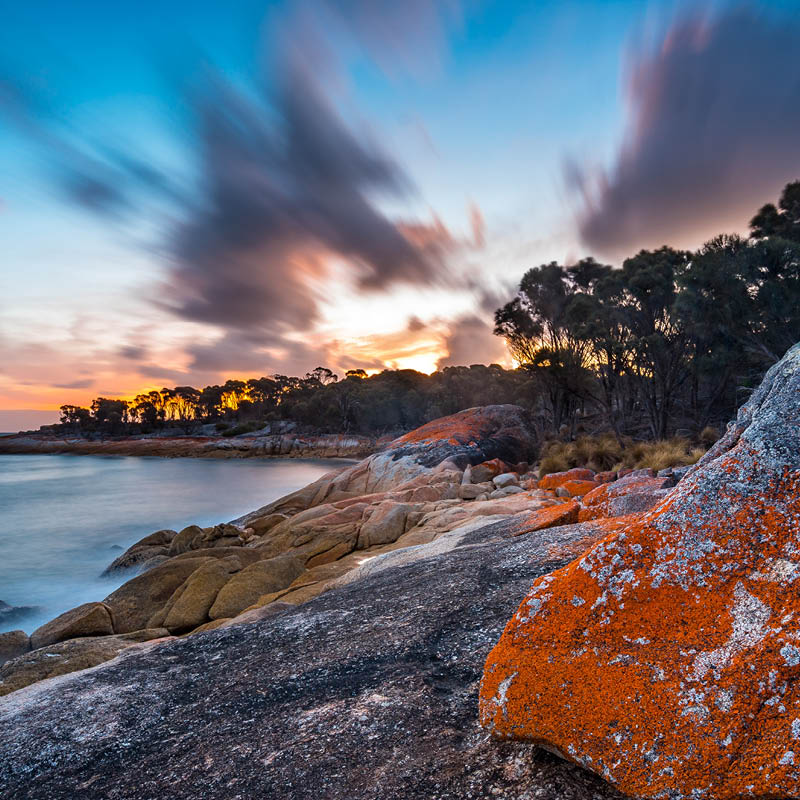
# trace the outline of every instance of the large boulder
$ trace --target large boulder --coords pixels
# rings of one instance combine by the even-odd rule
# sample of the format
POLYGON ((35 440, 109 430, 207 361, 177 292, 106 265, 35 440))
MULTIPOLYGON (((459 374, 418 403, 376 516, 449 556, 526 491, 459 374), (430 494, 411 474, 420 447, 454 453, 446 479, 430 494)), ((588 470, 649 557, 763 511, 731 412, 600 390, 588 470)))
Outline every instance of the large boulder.
POLYGON ((720 441, 657 507, 596 545, 579 560, 536 581, 487 659, 480 695, 481 720, 498 738, 534 741, 599 774, 625 792, 640 798, 727 800, 734 797, 800 797, 800 594, 796 589, 800 571, 800 344, 773 367, 720 441))
MULTIPOLYGON (((514 405, 492 405, 468 409, 426 424, 389 443, 385 449, 344 470, 329 473, 310 485, 233 521, 242 529, 250 527, 257 531, 271 527, 276 514, 291 515, 319 504, 356 496, 393 490, 415 478, 428 477, 437 470, 451 470, 461 482, 463 468, 493 459, 511 464, 529 459, 536 450, 537 438, 524 409, 514 405)), ((488 479, 504 470, 498 466, 497 471, 488 473, 488 479)))
POLYGON ((100 636, 114 633, 114 628, 110 608, 103 603, 97 602, 89 602, 67 611, 36 629, 31 635, 31 648, 36 649, 60 641, 85 636, 100 636))
POLYGON ((208 613, 210 620, 234 616, 257 601, 263 595, 276 592, 289 586, 305 569, 303 562, 289 554, 254 563, 231 577, 219 591, 208 613))
POLYGON ((241 569, 241 564, 232 557, 228 559, 210 561, 197 568, 172 595, 163 609, 155 614, 148 622, 149 627, 165 627, 173 634, 193 629, 209 621, 208 613, 214 602, 220 589, 228 582, 232 573, 241 569))
POLYGON ((102 601, 111 609, 115 631, 119 633, 127 633, 148 627, 148 622, 155 613, 164 606, 174 592, 196 569, 211 560, 203 558, 189 558, 185 559, 171 559, 167 562, 131 579, 116 590, 102 601))

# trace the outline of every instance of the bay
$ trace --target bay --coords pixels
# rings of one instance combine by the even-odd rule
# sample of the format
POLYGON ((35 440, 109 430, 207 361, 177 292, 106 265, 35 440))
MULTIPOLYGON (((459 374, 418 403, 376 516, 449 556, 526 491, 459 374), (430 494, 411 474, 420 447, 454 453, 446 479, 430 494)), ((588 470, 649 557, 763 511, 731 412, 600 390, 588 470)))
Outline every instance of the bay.
POLYGON ((149 533, 164 528, 179 530, 189 524, 206 526, 230 520, 308 484, 325 473, 353 462, 343 459, 212 459, 53 455, 0 455, 0 600, 13 606, 36 606, 40 610, 21 619, 0 623, 0 631, 20 628, 28 632, 62 612, 87 601, 100 600, 132 576, 100 578, 103 569, 127 547, 149 533))

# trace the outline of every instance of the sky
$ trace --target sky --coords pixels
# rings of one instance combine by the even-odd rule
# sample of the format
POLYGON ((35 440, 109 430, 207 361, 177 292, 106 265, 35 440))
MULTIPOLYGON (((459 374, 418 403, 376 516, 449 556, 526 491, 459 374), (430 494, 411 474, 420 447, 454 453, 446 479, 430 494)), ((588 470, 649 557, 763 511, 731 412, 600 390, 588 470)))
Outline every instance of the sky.
POLYGON ((0 38, 0 432, 55 421, 61 403, 88 404, 94 396, 125 397, 160 386, 205 385, 234 377, 305 373, 322 364, 341 374, 348 369, 414 368, 427 372, 450 365, 510 362, 502 341, 491 334, 493 310, 509 300, 526 269, 555 260, 565 264, 589 254, 614 266, 643 247, 695 247, 718 232, 745 231, 754 212, 800 172, 800 0, 747 4, 723 2, 414 0, 314 0, 274 2, 33 0, 4 6, 0 38))

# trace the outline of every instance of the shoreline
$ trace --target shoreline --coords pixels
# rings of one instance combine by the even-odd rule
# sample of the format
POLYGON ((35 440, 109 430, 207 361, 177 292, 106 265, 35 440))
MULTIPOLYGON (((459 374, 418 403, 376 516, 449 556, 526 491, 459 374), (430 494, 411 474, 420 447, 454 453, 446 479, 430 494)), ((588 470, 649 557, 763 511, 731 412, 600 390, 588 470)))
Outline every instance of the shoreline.
POLYGON ((381 447, 376 439, 358 435, 323 434, 308 436, 277 434, 257 436, 245 435, 239 437, 197 436, 149 438, 132 437, 94 441, 81 438, 42 436, 34 434, 14 434, 0 437, 0 455, 53 454, 141 456, 180 458, 364 458, 378 451, 381 447))

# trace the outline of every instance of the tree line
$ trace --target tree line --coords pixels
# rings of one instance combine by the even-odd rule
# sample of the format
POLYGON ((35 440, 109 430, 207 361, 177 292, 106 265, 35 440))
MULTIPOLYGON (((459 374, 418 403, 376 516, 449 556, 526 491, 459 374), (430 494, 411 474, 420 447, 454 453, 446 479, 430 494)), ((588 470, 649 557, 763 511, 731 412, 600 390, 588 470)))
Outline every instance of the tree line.
POLYGON ((750 236, 719 235, 693 253, 666 247, 633 255, 617 269, 588 257, 572 265, 551 263, 532 268, 522 277, 516 297, 494 313, 494 333, 504 338, 518 368, 509 371, 496 364, 446 368, 429 375, 410 370, 386 370, 370 377, 362 370, 349 370, 341 379, 329 369, 321 366, 302 377, 274 375, 197 388, 185 385, 143 393, 130 400, 97 397, 89 408, 62 405, 60 429, 89 434, 133 434, 177 427, 188 433, 212 422, 225 435, 254 430, 272 421, 291 421, 315 431, 374 434, 397 433, 472 406, 511 402, 528 408, 542 438, 611 431, 619 438, 662 439, 677 434, 695 436, 707 426, 723 427, 772 363, 800 338, 800 181, 786 185, 777 205, 764 205, 750 222, 750 236))
POLYGON ((175 427, 187 433, 198 430, 199 425, 213 423, 221 433, 231 435, 255 430, 270 422, 292 421, 307 429, 323 432, 359 433, 376 435, 406 431, 437 418, 470 407, 495 403, 513 403, 531 407, 533 382, 527 370, 508 370, 494 364, 489 366, 449 367, 429 375, 412 370, 386 370, 370 376, 362 369, 350 370, 341 379, 328 368, 319 367, 302 377, 277 375, 246 380, 230 380, 222 385, 209 386, 199 390, 188 386, 162 389, 139 395, 132 400, 96 398, 89 408, 67 405, 61 407, 61 429, 65 431, 118 435, 150 432, 175 427))
POLYGON ((576 426, 659 440, 677 432, 693 434, 708 426, 724 426, 764 374, 800 337, 800 181, 785 186, 778 205, 764 205, 750 222, 750 236, 719 235, 693 253, 665 247, 627 257, 619 270, 587 258, 569 266, 552 263, 533 268, 522 277, 516 298, 495 312, 495 333, 504 337, 514 358, 534 379, 537 410, 546 429, 574 433, 576 426))

